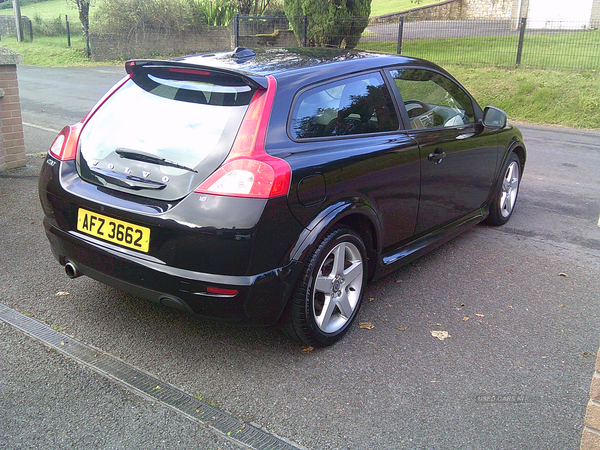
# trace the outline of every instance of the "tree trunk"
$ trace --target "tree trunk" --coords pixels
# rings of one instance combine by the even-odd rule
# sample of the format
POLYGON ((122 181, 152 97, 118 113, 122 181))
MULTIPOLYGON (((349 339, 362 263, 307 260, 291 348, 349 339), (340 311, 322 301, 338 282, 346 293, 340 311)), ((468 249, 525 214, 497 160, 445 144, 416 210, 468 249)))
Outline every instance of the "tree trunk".
POLYGON ((90 0, 77 0, 77 4, 79 12, 79 17, 82 27, 83 36, 85 44, 86 52, 86 56, 90 58, 91 54, 89 35, 89 16, 90 0))

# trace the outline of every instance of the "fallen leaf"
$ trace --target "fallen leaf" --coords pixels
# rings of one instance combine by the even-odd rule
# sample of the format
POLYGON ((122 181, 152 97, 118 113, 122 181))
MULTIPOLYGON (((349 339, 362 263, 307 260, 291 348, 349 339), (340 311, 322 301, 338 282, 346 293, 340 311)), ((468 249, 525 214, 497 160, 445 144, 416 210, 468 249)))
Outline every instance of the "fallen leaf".
POLYGON ((65 344, 64 340, 63 342, 62 340, 60 343, 61 346, 64 346, 65 344))
POLYGON ((373 324, 370 322, 362 322, 359 324, 359 328, 362 329, 369 329, 369 330, 374 328, 373 324))
POLYGON ((430 332, 432 336, 442 341, 447 338, 451 337, 447 331, 435 330, 431 330, 430 332))
POLYGON ((399 279, 394 282, 398 283, 402 283, 402 280, 399 279))
POLYGON ((483 314, 476 313, 475 316, 480 317, 485 317, 485 315, 483 314))
POLYGON ((559 273, 558 276, 567 277, 569 276, 565 273, 559 273))
POLYGON ((407 327, 396 327, 397 330, 402 331, 406 331, 407 329, 407 327))
POLYGON ((371 297, 369 297, 369 302, 371 302, 375 300, 375 298, 371 297))
POLYGON ((55 294, 57 296, 62 296, 71 295, 69 294, 71 293, 67 292, 60 291, 55 294))
POLYGON ((462 303, 461 302, 460 307, 464 307, 465 305, 466 304, 462 303))
POLYGON ((466 316, 462 318, 462 321, 468 321, 469 319, 469 317, 466 317, 466 316))
POLYGON ((310 346, 307 346, 302 349, 303 352, 310 352, 314 350, 314 347, 310 346))
POLYGON ((513 309, 513 305, 508 305, 509 308, 513 309))

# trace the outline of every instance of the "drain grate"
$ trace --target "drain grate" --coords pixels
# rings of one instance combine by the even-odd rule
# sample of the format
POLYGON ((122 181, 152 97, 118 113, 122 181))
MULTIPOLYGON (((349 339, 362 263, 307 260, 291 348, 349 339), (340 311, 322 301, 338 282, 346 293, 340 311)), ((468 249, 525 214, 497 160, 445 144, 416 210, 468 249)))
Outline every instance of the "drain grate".
POLYGON ((0 303, 0 319, 32 337, 102 374, 117 381, 144 396, 160 403, 193 420, 209 427, 228 438, 253 449, 262 450, 298 450, 302 448, 253 425, 243 422, 218 408, 196 399, 175 387, 102 351, 86 345, 0 303))

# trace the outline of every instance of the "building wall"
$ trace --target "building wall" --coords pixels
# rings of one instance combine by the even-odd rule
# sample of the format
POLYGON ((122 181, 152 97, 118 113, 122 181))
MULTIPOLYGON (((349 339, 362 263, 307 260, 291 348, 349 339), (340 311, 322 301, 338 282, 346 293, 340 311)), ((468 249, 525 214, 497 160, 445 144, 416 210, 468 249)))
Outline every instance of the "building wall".
POLYGON ((26 159, 18 84, 17 75, 17 64, 22 63, 22 56, 11 51, 0 47, 0 171, 25 165, 26 159))
POLYGON ((592 27, 593 26, 598 27, 600 26, 600 0, 594 0, 592 7, 591 18, 592 27))

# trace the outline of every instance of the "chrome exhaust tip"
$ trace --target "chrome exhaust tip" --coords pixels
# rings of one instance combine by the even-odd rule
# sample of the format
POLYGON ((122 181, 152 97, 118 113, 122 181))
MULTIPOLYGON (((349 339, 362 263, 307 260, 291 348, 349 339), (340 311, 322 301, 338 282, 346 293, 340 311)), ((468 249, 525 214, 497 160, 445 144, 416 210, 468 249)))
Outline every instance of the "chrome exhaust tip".
POLYGON ((72 262, 68 261, 65 265, 65 272, 67 276, 71 279, 73 279, 78 277, 82 275, 82 274, 72 262))

